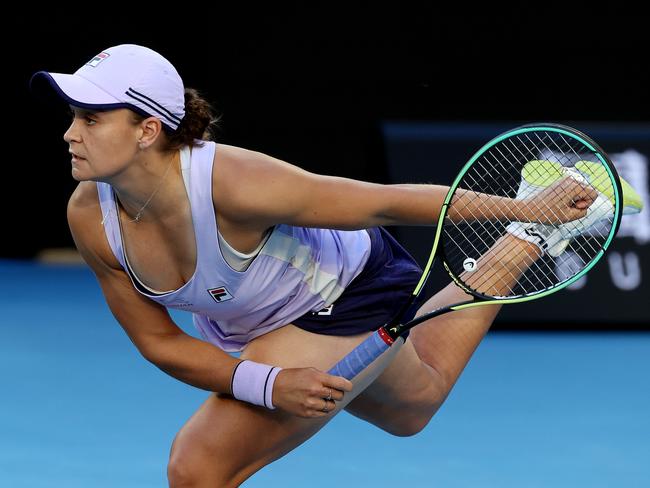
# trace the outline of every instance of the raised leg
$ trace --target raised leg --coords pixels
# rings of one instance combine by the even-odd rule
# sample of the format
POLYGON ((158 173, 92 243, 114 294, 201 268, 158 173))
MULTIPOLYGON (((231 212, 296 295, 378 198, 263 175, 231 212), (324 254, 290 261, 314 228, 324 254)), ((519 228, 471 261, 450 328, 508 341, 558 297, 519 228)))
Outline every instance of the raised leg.
MULTIPOLYGON (((501 305, 488 305, 447 313, 433 318, 415 327, 401 352, 379 378, 346 408, 349 412, 395 435, 413 435, 423 428, 444 401, 482 339, 486 334, 499 310, 501 305)), ((477 269, 486 271, 472 273, 471 278, 463 276, 467 283, 486 293, 506 295, 522 274, 540 255, 539 247, 508 234, 503 237, 483 256, 478 260, 477 269)), ((419 311, 418 316, 444 306, 468 300, 468 295, 455 284, 450 284, 426 302, 419 311)))

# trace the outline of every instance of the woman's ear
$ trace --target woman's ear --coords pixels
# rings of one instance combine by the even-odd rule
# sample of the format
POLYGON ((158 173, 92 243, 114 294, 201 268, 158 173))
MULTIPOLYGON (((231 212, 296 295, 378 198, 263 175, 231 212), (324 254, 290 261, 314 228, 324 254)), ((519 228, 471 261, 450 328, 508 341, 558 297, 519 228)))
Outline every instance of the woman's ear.
POLYGON ((140 122, 141 135, 138 141, 139 149, 145 149, 153 145, 158 138, 162 130, 162 125, 159 119, 155 117, 149 117, 140 122))

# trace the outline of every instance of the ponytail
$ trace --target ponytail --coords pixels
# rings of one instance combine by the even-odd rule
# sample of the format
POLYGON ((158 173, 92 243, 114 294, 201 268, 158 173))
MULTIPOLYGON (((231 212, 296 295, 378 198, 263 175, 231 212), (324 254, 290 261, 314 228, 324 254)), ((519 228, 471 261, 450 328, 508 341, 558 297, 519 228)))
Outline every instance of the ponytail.
POLYGON ((214 111, 210 103, 201 96, 197 90, 190 88, 186 88, 184 93, 185 99, 185 115, 178 128, 175 132, 166 134, 168 139, 167 150, 176 150, 187 145, 191 146, 196 144, 195 140, 213 140, 213 135, 212 130, 218 122, 219 118, 214 116, 214 111))

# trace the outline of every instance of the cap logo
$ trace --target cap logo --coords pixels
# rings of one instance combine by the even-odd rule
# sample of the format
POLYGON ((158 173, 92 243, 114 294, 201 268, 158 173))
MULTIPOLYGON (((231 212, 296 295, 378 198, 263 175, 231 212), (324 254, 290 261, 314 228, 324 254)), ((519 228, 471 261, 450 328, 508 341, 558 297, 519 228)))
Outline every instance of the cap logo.
POLYGON ((103 52, 97 55, 87 63, 85 64, 88 66, 95 67, 104 60, 110 56, 111 55, 105 52, 103 52))

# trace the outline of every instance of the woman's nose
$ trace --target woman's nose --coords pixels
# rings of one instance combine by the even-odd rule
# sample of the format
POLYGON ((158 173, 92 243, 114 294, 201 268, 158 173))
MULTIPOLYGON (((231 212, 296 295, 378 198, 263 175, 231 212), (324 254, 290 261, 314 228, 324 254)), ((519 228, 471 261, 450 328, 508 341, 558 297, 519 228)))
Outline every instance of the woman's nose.
POLYGON ((76 142, 80 142, 80 135, 77 129, 76 119, 73 120, 69 127, 64 134, 63 138, 65 142, 69 143, 73 141, 76 142))

